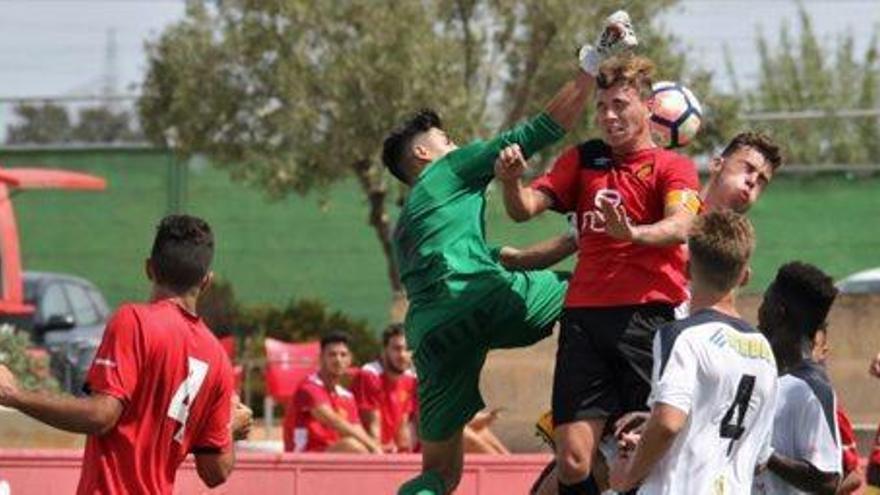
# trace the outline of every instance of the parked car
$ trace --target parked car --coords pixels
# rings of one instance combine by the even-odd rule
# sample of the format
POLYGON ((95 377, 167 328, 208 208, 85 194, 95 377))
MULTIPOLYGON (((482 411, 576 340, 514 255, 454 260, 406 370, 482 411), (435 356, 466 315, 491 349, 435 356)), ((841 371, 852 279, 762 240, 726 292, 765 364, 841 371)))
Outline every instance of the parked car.
POLYGON ((35 345, 44 347, 49 351, 53 375, 58 379, 64 389, 75 394, 81 393, 86 374, 103 336, 104 328, 110 315, 110 309, 104 297, 94 284, 82 278, 65 274, 41 272, 24 272, 24 300, 35 307, 34 313, 15 322, 18 326, 31 332, 32 340, 35 345))
POLYGON ((880 267, 874 268, 858 272, 848 276, 835 284, 841 293, 854 294, 865 294, 869 293, 880 294, 880 267))

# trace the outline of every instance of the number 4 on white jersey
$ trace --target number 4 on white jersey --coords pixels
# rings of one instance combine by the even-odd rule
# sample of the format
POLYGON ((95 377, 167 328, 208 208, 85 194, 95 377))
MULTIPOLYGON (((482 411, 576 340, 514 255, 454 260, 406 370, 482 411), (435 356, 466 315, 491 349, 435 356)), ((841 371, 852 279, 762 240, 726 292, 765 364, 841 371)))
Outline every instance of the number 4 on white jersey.
POLYGON ((174 395, 168 409, 168 416, 181 424, 173 439, 179 443, 183 442, 184 435, 191 405, 202 386, 208 371, 209 367, 207 363, 190 357, 188 360, 188 376, 180 385, 174 395))

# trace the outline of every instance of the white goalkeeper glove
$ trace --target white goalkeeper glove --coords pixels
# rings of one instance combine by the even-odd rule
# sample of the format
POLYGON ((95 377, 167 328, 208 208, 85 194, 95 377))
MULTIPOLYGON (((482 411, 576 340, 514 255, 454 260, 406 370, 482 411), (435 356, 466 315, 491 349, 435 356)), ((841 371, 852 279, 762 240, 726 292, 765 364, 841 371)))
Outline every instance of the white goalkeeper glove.
POLYGON ((579 60, 581 69, 595 77, 598 73, 598 66, 607 58, 623 51, 631 49, 639 44, 629 16, 627 12, 620 10, 610 15, 604 22, 603 31, 596 40, 595 45, 584 45, 579 52, 579 60))

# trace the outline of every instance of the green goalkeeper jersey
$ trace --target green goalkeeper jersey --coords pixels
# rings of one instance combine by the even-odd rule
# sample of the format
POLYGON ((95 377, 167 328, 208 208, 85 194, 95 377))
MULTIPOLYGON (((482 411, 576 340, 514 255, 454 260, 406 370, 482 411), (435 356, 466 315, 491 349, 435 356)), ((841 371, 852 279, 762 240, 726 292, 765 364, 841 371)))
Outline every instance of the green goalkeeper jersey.
MULTIPOLYGON (((490 140, 477 140, 446 155, 424 169, 412 186, 395 228, 393 245, 401 276, 410 304, 407 320, 408 331, 417 335, 455 319, 457 314, 474 307, 495 289, 509 281, 510 274, 499 265, 486 243, 484 213, 486 205, 485 192, 494 175, 494 164, 501 149, 514 143, 519 144, 526 158, 564 136, 564 129, 547 114, 543 113, 490 140)), ((409 343, 414 349, 418 347, 418 337, 409 343)))

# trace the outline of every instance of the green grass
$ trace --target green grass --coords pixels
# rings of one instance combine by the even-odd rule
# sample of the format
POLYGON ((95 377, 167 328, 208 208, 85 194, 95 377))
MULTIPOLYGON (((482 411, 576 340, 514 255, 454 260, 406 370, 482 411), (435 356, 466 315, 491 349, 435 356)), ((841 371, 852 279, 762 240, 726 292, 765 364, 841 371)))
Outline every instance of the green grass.
MULTIPOLYGON (((206 217, 215 228, 218 246, 215 270, 222 277, 232 282, 241 301, 280 304, 297 297, 316 297, 353 316, 365 318, 376 330, 387 320, 389 297, 384 260, 373 232, 366 223, 365 205, 358 188, 351 182, 341 184, 329 192, 329 204, 321 209, 317 196, 293 197, 270 204, 260 193, 231 182, 224 172, 209 168, 189 171, 188 211, 206 217)), ((112 304, 146 297, 148 287, 143 275, 143 260, 147 256, 155 224, 168 209, 168 156, 155 152, 116 152, 0 153, 0 163, 10 166, 37 163, 91 172, 109 179, 110 188, 102 193, 39 191, 19 193, 14 198, 21 234, 25 269, 68 272, 85 276, 99 285, 112 304)), ((880 178, 848 180, 847 178, 777 179, 752 214, 759 236, 751 290, 762 290, 781 263, 795 258, 813 262, 839 277, 863 268, 880 265, 880 178)), ((523 245, 563 232, 566 224, 554 213, 527 224, 515 224, 505 216, 498 194, 491 194, 487 223, 490 242, 523 245)))

